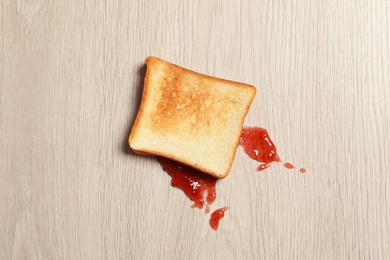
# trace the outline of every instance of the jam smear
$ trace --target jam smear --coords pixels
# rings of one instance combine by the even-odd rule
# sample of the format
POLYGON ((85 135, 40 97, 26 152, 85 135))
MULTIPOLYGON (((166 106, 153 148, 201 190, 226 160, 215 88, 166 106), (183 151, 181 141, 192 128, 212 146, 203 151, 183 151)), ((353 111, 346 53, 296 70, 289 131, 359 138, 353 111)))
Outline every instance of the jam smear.
POLYGON ((219 221, 224 217, 224 212, 229 209, 228 207, 224 207, 216 210, 211 214, 210 222, 209 222, 211 227, 215 230, 217 230, 219 225, 219 221))
POLYGON ((172 177, 171 184, 173 186, 182 189, 185 193, 194 203, 191 208, 197 208, 202 209, 204 205, 207 208, 205 209, 206 215, 210 210, 210 206, 214 201, 216 197, 216 192, 215 185, 217 180, 215 177, 211 176, 192 168, 181 164, 175 161, 162 157, 157 158, 163 169, 165 171, 172 177))
POLYGON ((270 163, 275 162, 280 162, 281 160, 277 154, 277 150, 266 129, 257 127, 244 127, 241 133, 239 144, 244 148, 244 150, 249 157, 261 163, 257 169, 257 171, 260 171, 270 167, 270 163))

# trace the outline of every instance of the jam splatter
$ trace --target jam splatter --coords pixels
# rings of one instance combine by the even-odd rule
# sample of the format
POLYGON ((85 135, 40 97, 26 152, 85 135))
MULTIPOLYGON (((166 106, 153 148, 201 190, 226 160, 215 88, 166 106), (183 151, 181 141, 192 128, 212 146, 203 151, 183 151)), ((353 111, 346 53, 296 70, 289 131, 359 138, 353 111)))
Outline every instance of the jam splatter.
MULTIPOLYGON (((256 170, 261 171, 269 168, 272 162, 281 162, 281 160, 277 153, 277 150, 266 129, 258 127, 244 127, 241 133, 239 144, 243 147, 246 154, 251 158, 261 163, 256 170)), ((288 162, 284 162, 283 166, 289 169, 293 169, 296 167, 294 165, 288 162)), ((303 168, 299 168, 301 173, 305 173, 307 171, 303 168)))
POLYGON ((206 215, 210 210, 210 206, 214 201, 216 197, 216 191, 215 186, 217 179, 214 177, 201 172, 197 170, 181 164, 172 160, 158 156, 158 160, 162 167, 172 178, 171 183, 172 186, 182 189, 185 193, 194 203, 191 208, 197 208, 202 209, 204 205, 207 208, 205 209, 206 215))
POLYGON ((267 130, 257 127, 246 127, 242 130, 239 143, 244 149, 244 150, 249 157, 261 163, 257 169, 259 171, 261 171, 269 167, 270 167, 270 163, 275 162, 279 162, 281 161, 278 155, 277 156, 277 151, 276 147, 271 139, 268 134, 267 130))
MULTIPOLYGON (((210 205, 216 200, 216 188, 215 188, 217 180, 215 177, 211 176, 172 160, 162 157, 157 157, 157 158, 163 169, 165 171, 172 177, 171 184, 173 186, 182 189, 185 193, 194 203, 191 207, 202 209, 204 205, 206 214, 210 212, 210 205)), ((277 153, 276 147, 265 129, 257 127, 244 127, 241 133, 239 144, 243 147, 246 154, 251 158, 261 163, 256 169, 259 171, 269 168, 272 162, 281 162, 281 160, 277 153)), ((224 216, 224 212, 230 208, 224 207, 216 210, 212 213, 209 223, 214 230, 218 230, 219 222, 224 216)), ((287 162, 283 164, 285 168, 292 169, 296 167, 292 164, 287 162)), ((298 170, 302 173, 307 172, 303 167, 298 170)))
POLYGON ((219 225, 219 221, 224 217, 224 212, 229 209, 228 207, 224 207, 216 210, 211 214, 211 217, 209 222, 211 227, 215 230, 217 230, 219 225))

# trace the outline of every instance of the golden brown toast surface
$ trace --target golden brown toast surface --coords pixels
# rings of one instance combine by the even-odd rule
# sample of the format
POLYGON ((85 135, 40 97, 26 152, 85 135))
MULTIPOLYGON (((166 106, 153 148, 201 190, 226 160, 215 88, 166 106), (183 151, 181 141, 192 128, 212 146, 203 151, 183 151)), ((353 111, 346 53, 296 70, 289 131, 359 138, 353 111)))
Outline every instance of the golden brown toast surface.
MULTIPOLYGON (((203 78, 196 74, 175 66, 162 68, 164 73, 161 78, 156 79, 156 91, 153 95, 153 101, 156 102, 154 109, 150 114, 150 124, 161 132, 181 133, 187 136, 190 134, 192 138, 197 138, 208 133, 218 132, 226 126, 226 112, 236 105, 238 101, 234 99, 234 89, 224 88, 218 88, 211 91, 207 86, 212 83, 216 79, 210 78, 203 78)), ((155 80, 153 75, 151 77, 152 81, 155 80)))

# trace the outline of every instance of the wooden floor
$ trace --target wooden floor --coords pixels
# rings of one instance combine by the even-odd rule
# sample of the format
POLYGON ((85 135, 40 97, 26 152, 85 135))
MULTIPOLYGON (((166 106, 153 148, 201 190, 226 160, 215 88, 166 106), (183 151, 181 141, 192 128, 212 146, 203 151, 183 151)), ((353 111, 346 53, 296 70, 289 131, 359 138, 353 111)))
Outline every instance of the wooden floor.
POLYGON ((174 0, 168 1, 95 1, 3 0, 0 4, 0 259, 390 259, 390 2, 386 0, 304 1, 241 0, 213 1, 174 0), (126 144, 140 101, 145 70, 144 60, 150 54, 193 70, 214 76, 255 85, 257 94, 245 120, 245 126, 259 126, 267 128, 283 161, 293 163, 298 169, 290 170, 277 163, 263 172, 256 172, 257 163, 249 159, 239 146, 229 177, 217 183, 217 198, 211 209, 230 206, 216 233, 209 225, 210 214, 191 208, 192 203, 181 191, 170 186, 170 178, 153 158, 135 155, 126 144), (306 174, 299 173, 300 166, 307 170, 306 174))

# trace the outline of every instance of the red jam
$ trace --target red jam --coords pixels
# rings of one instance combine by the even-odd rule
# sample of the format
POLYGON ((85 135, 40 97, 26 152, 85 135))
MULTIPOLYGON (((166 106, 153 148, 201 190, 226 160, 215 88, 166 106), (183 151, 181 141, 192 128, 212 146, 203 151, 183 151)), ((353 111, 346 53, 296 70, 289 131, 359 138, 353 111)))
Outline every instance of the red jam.
MULTIPOLYGON (((182 189, 185 193, 194 203, 191 207, 202 209, 205 205, 205 212, 209 213, 211 204, 216 200, 216 178, 174 161, 163 157, 157 157, 159 162, 164 170, 172 177, 171 184, 173 186, 182 189)), ((239 143, 249 157, 261 163, 256 170, 261 171, 270 167, 272 162, 281 162, 281 160, 277 154, 277 150, 273 142, 269 136, 267 130, 257 127, 246 127, 242 130, 239 143)), ((224 207, 216 210, 211 214, 210 225, 214 230, 218 230, 219 222, 224 216, 224 212, 230 208, 224 207)), ((296 167, 290 163, 287 162, 282 165, 289 169, 293 169, 296 167)), ((307 172, 303 167, 298 170, 302 173, 307 172)))
POLYGON ((286 162, 286 164, 285 162, 283 166, 289 169, 293 169, 296 167, 290 163, 286 162))
POLYGON ((257 169, 257 171, 261 171, 266 169, 270 167, 272 165, 270 163, 266 163, 264 164, 260 164, 257 169))
POLYGON ((182 189, 185 193, 194 203, 191 208, 196 208, 202 209, 204 205, 206 207, 205 212, 209 214, 210 206, 214 201, 216 197, 216 191, 215 186, 217 179, 212 176, 206 174, 194 169, 183 165, 179 163, 163 157, 158 157, 158 160, 164 170, 172 177, 171 184, 173 186, 182 189))
POLYGON ((209 222, 211 227, 215 230, 217 230, 219 225, 219 221, 224 217, 224 212, 229 209, 228 207, 224 207, 216 210, 211 214, 210 222, 209 222))
POLYGON ((241 133, 239 144, 243 147, 245 152, 247 153, 249 157, 259 162, 263 163, 256 170, 260 171, 270 167, 270 163, 275 162, 279 162, 281 161, 277 153, 276 147, 270 138, 268 134, 267 130, 257 127, 244 127, 241 133))
MULTIPOLYGON (((249 157, 261 163, 258 167, 256 171, 261 171, 269 168, 272 162, 282 162, 277 153, 277 150, 273 142, 270 138, 268 134, 267 130, 259 127, 244 127, 242 131, 239 143, 244 149, 244 150, 249 157)), ((292 163, 287 162, 282 165, 289 169, 294 169, 295 167, 292 163)), ((305 173, 307 171, 303 168, 298 169, 301 173, 305 173)))

